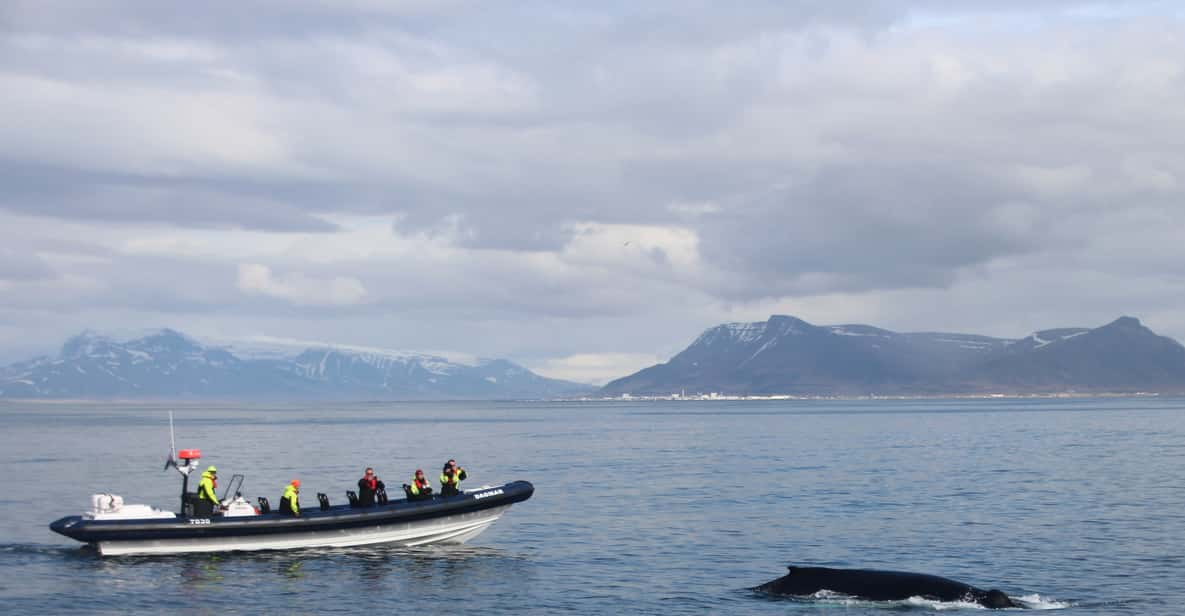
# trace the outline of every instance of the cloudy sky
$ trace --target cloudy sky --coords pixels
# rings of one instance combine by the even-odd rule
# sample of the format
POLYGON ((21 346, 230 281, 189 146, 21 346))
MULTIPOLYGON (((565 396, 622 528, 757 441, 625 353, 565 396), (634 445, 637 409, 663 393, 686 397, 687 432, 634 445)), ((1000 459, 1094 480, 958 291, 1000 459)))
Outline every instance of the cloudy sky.
POLYGON ((641 2, 251 1, 192 3, 7 0, 0 11, 0 361, 51 351, 76 331, 170 326, 200 338, 273 337, 508 357, 548 375, 599 382, 666 358, 714 323, 792 314, 820 324, 862 322, 900 330, 950 330, 1012 336, 1054 326, 1096 326, 1128 313, 1168 336, 1185 339, 1185 7, 1180 2, 860 1, 641 2))

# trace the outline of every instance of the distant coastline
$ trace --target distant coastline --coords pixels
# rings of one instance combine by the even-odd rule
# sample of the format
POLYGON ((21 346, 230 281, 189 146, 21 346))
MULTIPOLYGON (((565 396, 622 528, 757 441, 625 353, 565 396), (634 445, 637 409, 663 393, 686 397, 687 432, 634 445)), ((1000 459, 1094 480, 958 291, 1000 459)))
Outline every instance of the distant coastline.
POLYGON ((981 398, 1185 394, 1185 348, 1175 340, 1156 334, 1135 318, 1125 316, 1096 328, 1064 327, 1037 331, 1016 340, 972 334, 929 332, 901 333, 863 324, 815 325, 791 316, 773 315, 766 322, 726 323, 708 329, 666 363, 657 364, 607 384, 595 397, 616 398, 623 396, 662 398, 693 391, 696 396, 750 398, 920 399, 938 397, 981 398))
POLYGON ((1164 398, 1185 397, 1185 393, 1181 394, 1163 394, 1156 392, 1073 392, 1047 393, 1019 393, 967 393, 899 395, 795 395, 791 394, 773 395, 733 395, 729 394, 675 395, 625 395, 614 397, 584 397, 569 400, 584 401, 716 401, 774 401, 797 400, 808 401, 829 400, 848 401, 871 400, 897 400, 992 399, 1081 399, 1104 398, 1164 398))
POLYGON ((1185 395, 1185 346, 1155 333, 1131 316, 1095 328, 1065 327, 1038 331, 1016 340, 971 334, 927 332, 901 333, 861 324, 817 326, 791 316, 774 315, 764 322, 723 324, 708 329, 668 361, 615 380, 601 388, 543 377, 506 359, 460 359, 415 352, 325 346, 256 355, 230 347, 205 345, 174 330, 159 330, 137 339, 119 340, 87 331, 68 340, 56 357, 41 357, 0 368, 0 399, 14 400, 182 402, 352 402, 598 400, 867 400, 1120 397, 1185 395))
MULTIPOLYGON (((964 393, 909 395, 734 395, 730 394, 674 395, 648 395, 605 397, 586 396, 576 397, 521 399, 408 399, 362 400, 339 399, 330 401, 334 404, 360 405, 373 404, 432 404, 501 403, 537 404, 606 402, 718 402, 834 401, 986 400, 1121 399, 1146 398, 1168 399, 1185 398, 1185 394, 1165 394, 1157 392, 1062 392, 1058 393, 1012 393, 972 394, 964 393)), ((0 406, 29 405, 50 406, 126 404, 132 406, 159 405, 177 405, 180 409, 189 406, 241 406, 245 401, 232 399, 166 398, 126 398, 118 399, 96 398, 0 398, 0 406)), ((293 398, 252 400, 247 403, 294 405, 319 405, 328 402, 323 400, 305 400, 293 398)))
POLYGON ((326 402, 348 400, 511 400, 588 394, 592 386, 543 377, 511 361, 383 349, 333 346, 266 348, 264 353, 253 349, 204 344, 176 330, 162 328, 128 340, 86 331, 67 340, 55 357, 39 357, 0 368, 0 398, 10 399, 208 401, 251 401, 314 400, 326 402))

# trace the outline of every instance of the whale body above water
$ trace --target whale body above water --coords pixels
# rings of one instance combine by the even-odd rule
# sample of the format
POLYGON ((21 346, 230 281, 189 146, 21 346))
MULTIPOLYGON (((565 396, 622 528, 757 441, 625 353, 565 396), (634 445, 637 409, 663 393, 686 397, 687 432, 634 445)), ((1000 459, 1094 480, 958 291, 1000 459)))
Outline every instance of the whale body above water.
POLYGON ((939 576, 907 572, 864 569, 841 569, 821 567, 803 567, 791 565, 787 575, 756 587, 755 590, 775 595, 809 596, 823 590, 874 601, 904 600, 913 597, 942 601, 964 601, 973 602, 989 608, 1015 608, 1024 606, 1013 602, 1005 593, 995 589, 985 590, 939 576))

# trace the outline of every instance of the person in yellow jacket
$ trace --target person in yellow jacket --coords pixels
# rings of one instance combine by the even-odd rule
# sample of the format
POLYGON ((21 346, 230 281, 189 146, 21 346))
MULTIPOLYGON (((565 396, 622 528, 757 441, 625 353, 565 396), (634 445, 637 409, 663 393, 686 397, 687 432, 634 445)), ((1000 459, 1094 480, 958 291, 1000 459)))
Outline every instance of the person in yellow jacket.
POLYGON ((300 517, 299 494, 299 490, 301 483, 299 479, 294 479, 286 486, 281 498, 280 505, 280 512, 287 515, 291 515, 296 517, 300 517))
POLYGON ((454 459, 450 459, 445 465, 440 476, 440 480, 442 487, 440 493, 442 497, 454 496, 459 494, 459 482, 467 478, 466 472, 463 468, 459 467, 454 459))
POLYGON ((195 516, 206 516, 211 515, 216 511, 220 509, 220 504, 215 492, 217 476, 217 470, 215 466, 211 465, 202 473, 199 483, 198 490, 198 502, 194 512, 195 516))
POLYGON ((410 485, 407 486, 409 498, 413 500, 419 500, 431 498, 433 490, 422 469, 417 469, 410 485))

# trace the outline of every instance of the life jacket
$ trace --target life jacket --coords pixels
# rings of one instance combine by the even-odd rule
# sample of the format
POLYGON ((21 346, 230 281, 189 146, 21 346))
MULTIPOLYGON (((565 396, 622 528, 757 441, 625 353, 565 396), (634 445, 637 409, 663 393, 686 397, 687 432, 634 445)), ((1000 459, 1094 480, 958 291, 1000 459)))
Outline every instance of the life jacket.
POLYGON ((410 489, 413 495, 420 495, 426 489, 430 488, 430 482, 425 478, 422 480, 413 477, 412 483, 410 485, 410 489))
POLYGON ((459 485, 459 481, 465 478, 464 472, 458 469, 452 473, 442 472, 440 479, 442 485, 456 487, 459 485))
POLYGON ((359 483, 360 487, 364 487, 372 492, 376 490, 378 483, 378 479, 373 477, 369 480, 364 477, 359 483))
POLYGON ((299 490, 290 484, 285 488, 281 498, 280 511, 285 514, 299 515, 299 490))
POLYGON ((198 498, 217 502, 217 498, 215 494, 215 489, 217 486, 216 479, 209 471, 203 473, 199 482, 198 498))
POLYGON ((445 497, 459 494, 459 482, 467 477, 466 472, 462 469, 457 468, 453 473, 442 472, 440 479, 442 486, 440 494, 445 497))

